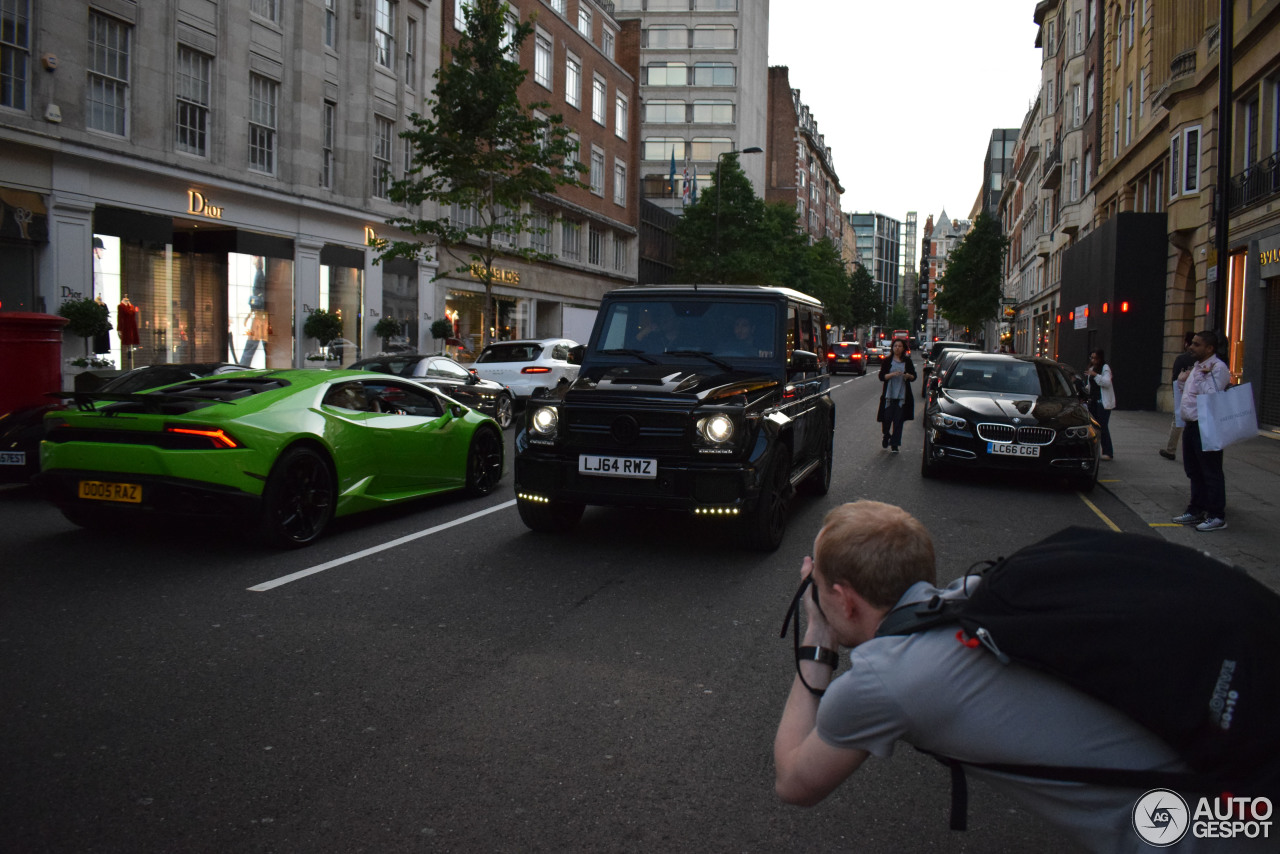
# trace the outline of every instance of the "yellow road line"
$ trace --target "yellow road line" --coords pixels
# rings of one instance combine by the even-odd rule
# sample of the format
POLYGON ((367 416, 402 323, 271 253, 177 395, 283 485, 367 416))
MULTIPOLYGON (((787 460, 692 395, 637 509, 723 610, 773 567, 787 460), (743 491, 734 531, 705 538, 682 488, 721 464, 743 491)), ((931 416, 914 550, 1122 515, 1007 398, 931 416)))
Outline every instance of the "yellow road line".
POLYGON ((1121 532, 1121 529, 1113 522, 1092 502, 1082 493, 1077 493, 1083 502, 1114 532, 1121 532))
POLYGON ((1186 527, 1178 523, 1168 522, 1170 523, 1149 523, 1149 527, 1171 527, 1175 528, 1186 527))

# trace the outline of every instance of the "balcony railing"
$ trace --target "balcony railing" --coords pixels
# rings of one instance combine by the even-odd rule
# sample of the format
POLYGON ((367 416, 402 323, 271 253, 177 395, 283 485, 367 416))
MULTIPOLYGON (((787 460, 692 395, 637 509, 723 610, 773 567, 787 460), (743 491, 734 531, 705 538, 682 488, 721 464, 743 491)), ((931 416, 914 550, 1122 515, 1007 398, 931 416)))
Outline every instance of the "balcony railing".
POLYGON ((1188 75, 1194 74, 1197 66, 1196 51, 1193 49, 1184 52, 1176 56, 1170 64, 1171 78, 1176 79, 1188 75))
POLYGON ((1053 146, 1046 155, 1042 170, 1041 189, 1050 189, 1061 182, 1062 143, 1056 139, 1053 146))
POLYGON ((1231 178, 1228 190, 1228 209, 1233 212, 1238 209, 1251 205, 1280 193, 1280 152, 1256 163, 1231 178))

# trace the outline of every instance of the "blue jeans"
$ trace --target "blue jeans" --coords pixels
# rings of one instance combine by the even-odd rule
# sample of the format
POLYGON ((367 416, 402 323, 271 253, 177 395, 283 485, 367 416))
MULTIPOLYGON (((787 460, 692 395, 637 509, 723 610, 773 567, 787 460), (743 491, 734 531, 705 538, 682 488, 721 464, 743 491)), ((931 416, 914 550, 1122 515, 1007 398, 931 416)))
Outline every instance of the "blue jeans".
POLYGON ((902 401, 886 399, 884 406, 882 428, 884 437, 888 439, 891 447, 896 448, 900 446, 902 437, 905 414, 902 401))
POLYGON ((1187 421, 1182 434, 1182 443, 1184 470, 1191 482, 1191 497, 1186 511, 1195 514, 1203 513, 1212 518, 1225 518, 1225 478, 1223 470, 1223 451, 1202 451, 1198 421, 1187 421))
POLYGON ((1088 406, 1090 413, 1099 424, 1100 430, 1101 451, 1104 456, 1113 456, 1113 447, 1109 429, 1109 421, 1111 410, 1106 409, 1100 401, 1090 400, 1088 406))

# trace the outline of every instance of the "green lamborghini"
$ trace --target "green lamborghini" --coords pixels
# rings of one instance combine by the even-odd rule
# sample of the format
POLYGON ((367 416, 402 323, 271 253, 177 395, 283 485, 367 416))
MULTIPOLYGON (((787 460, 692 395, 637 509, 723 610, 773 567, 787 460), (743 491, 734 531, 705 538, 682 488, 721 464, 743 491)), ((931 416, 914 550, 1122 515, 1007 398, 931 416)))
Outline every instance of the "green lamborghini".
POLYGON ((296 548, 315 541, 334 517, 457 489, 478 497, 494 491, 504 472, 504 447, 500 428, 492 419, 410 379, 346 370, 255 370, 190 380, 140 394, 79 394, 74 407, 48 414, 41 448, 38 487, 74 523, 88 527, 111 524, 126 516, 150 511, 191 516, 234 515, 250 521, 268 542, 296 548))

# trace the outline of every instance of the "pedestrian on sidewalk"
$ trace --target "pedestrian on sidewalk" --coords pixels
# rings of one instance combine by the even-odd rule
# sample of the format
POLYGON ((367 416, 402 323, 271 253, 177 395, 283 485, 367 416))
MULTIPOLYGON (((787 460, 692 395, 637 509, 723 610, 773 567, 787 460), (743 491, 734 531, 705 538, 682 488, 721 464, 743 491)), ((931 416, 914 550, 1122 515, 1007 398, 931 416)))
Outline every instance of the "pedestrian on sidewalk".
POLYGON ((1216 354, 1219 341, 1217 334, 1209 329, 1194 334, 1190 348, 1197 361, 1179 375, 1175 388, 1180 394, 1180 414, 1185 425, 1182 436, 1184 470, 1190 481, 1190 500, 1184 513, 1172 519, 1179 524, 1195 525, 1197 531, 1210 532, 1225 529, 1225 482, 1222 451, 1207 451, 1202 449, 1198 420, 1197 398, 1202 394, 1215 394, 1226 390, 1231 382, 1230 369, 1216 354))
MULTIPOLYGON (((1160 455, 1167 460, 1176 460, 1178 456, 1178 442, 1183 436, 1183 422, 1178 412, 1178 399, 1174 396, 1174 422, 1169 427, 1169 442, 1165 442, 1165 447, 1160 449, 1160 455)), ((1181 373, 1196 363, 1196 356, 1192 351, 1192 338, 1196 337, 1196 333, 1189 332, 1183 336, 1183 351, 1174 357, 1174 369, 1169 379, 1170 384, 1176 384, 1181 373)))
POLYGON ((1102 452, 1101 459, 1108 461, 1113 460, 1113 447, 1109 429, 1109 421, 1111 410, 1115 408, 1115 397, 1111 368, 1106 364, 1104 350, 1100 348, 1090 352, 1090 362, 1085 372, 1088 401, 1088 410, 1100 427, 1101 448, 1102 452))
POLYGON ((901 442, 904 421, 914 419, 914 403, 911 384, 916 378, 915 368, 907 350, 907 341, 901 337, 892 341, 890 355, 882 360, 879 374, 882 390, 876 419, 882 424, 882 447, 889 447, 892 453, 898 453, 901 442))

